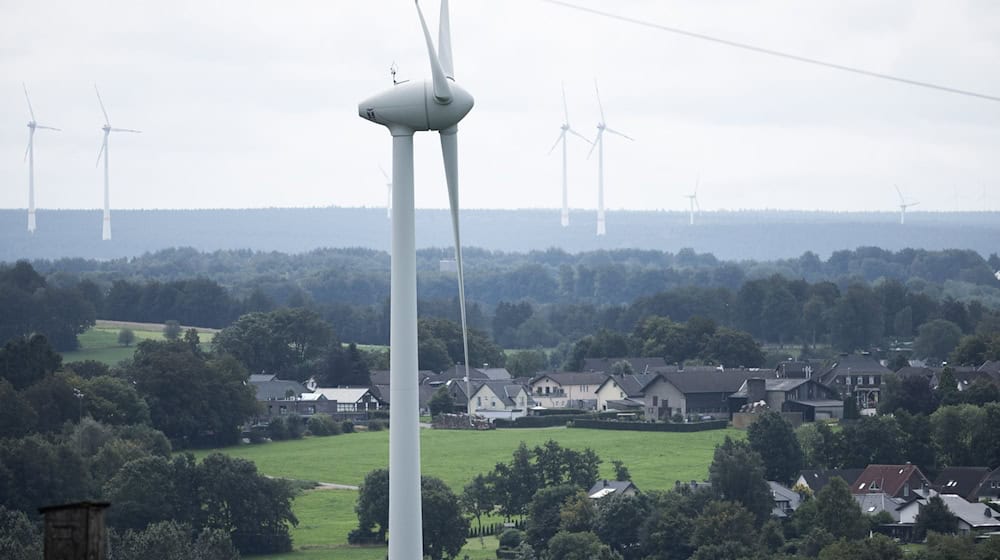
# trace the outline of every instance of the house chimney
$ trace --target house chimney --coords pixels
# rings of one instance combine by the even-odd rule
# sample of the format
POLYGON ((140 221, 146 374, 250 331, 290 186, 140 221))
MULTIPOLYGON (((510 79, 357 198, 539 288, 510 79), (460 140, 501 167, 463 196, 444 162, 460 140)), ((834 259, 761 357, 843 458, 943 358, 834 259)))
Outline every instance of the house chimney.
POLYGON ((984 516, 988 518, 991 518, 992 516, 992 510, 990 507, 986 507, 985 509, 984 516))
POLYGON ((766 401, 766 386, 765 379, 761 378, 749 378, 747 381, 747 396, 749 404, 761 401, 766 401))
POLYGON ((608 481, 607 479, 603 479, 602 481, 603 483, 603 487, 605 487, 605 489, 608 485, 608 481))

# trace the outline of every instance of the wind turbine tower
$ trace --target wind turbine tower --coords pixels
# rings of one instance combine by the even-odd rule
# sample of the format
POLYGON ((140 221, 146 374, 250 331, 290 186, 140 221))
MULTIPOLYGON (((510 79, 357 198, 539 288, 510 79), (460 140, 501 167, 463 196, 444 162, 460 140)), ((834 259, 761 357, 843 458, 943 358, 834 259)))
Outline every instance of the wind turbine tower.
POLYGON ((27 227, 29 233, 34 233, 36 229, 35 203, 34 188, 34 166, 33 137, 36 129, 42 129, 60 131, 60 129, 48 126, 39 125, 36 121, 33 113, 33 109, 26 89, 26 85, 22 83, 28 106, 31 119, 27 125, 29 129, 29 136, 25 156, 28 162, 29 167, 28 214, 28 223, 27 227))
POLYGON ((417 369, 417 329, 413 134, 418 131, 438 131, 440 135, 454 233, 461 319, 467 379, 468 374, 468 353, 463 271, 458 209, 458 176, 457 125, 474 105, 473 97, 454 81, 448 0, 442 0, 437 51, 419 4, 415 2, 429 57, 432 74, 432 80, 402 82, 361 102, 358 107, 360 116, 389 129, 393 143, 391 239, 390 398, 393 404, 390 412, 389 487, 389 560, 421 560, 423 556, 417 369))
POLYGON ((392 216, 392 187, 393 185, 392 180, 380 164, 379 168, 386 180, 387 194, 387 203, 386 207, 387 213, 387 218, 391 220, 392 216))
POLYGON ((557 145, 562 144, 562 200, 561 225, 565 227, 569 226, 568 194, 567 179, 567 144, 566 139, 567 133, 575 135, 589 144, 592 144, 589 140, 570 126, 568 115, 568 108, 566 100, 564 83, 562 91, 564 110, 564 122, 561 126, 561 132, 553 146, 549 151, 549 155, 555 149, 557 145))
POLYGON ((697 192, 700 181, 700 177, 696 182, 695 188, 692 194, 684 195, 685 198, 689 199, 690 210, 689 211, 689 225, 694 225, 694 218, 696 207, 699 213, 700 211, 700 207, 698 203, 697 196, 697 192))
POLYGON ((901 225, 905 223, 905 214, 908 207, 914 206, 920 203, 916 201, 907 202, 904 197, 898 186, 894 185, 898 195, 900 202, 899 206, 900 210, 900 223, 901 225))
POLYGON ((602 236, 606 234, 606 229, 604 199, 604 179, 603 150, 603 136, 605 132, 617 135, 630 140, 634 139, 607 126, 600 98, 597 82, 595 79, 595 91, 597 95, 601 119, 597 125, 598 133, 588 156, 593 153, 595 147, 598 151, 598 205, 597 228, 597 235, 602 236))
POLYGON ((102 157, 104 161, 104 198, 103 215, 102 240, 111 240, 111 234, 110 201, 109 188, 109 137, 111 132, 121 132, 138 133, 142 132, 138 130, 111 127, 109 118, 95 83, 95 91, 97 95, 102 112, 105 118, 105 123, 102 129, 104 132, 103 142, 99 152, 96 165, 99 165, 102 157))

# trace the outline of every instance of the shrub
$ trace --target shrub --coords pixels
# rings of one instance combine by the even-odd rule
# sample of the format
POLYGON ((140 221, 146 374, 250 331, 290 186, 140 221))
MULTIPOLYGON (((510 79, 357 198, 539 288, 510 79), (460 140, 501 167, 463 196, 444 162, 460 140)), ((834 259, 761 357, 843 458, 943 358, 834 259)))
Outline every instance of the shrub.
POLYGON ((300 416, 296 414, 292 414, 286 417, 286 423, 288 431, 288 435, 289 439, 301 439, 305 433, 306 427, 304 419, 300 416))
POLYGON ((289 433, 286 418, 278 416, 271 419, 267 428, 267 433, 269 438, 274 441, 289 440, 289 433))
POLYGON ((354 424, 351 420, 346 420, 342 422, 342 433, 354 433, 354 424))
POLYGON ((384 421, 380 420, 373 420, 368 423, 368 431, 376 432, 377 431, 382 431, 386 428, 388 423, 384 421))
POLYGON ((507 548, 512 549, 517 547, 523 540, 524 536, 523 532, 513 528, 503 530, 499 537, 499 546, 502 548, 507 548))
POLYGON ((308 422, 308 430, 311 435, 316 436, 328 436, 340 434, 342 429, 341 425, 333 420, 329 415, 323 414, 318 414, 311 417, 308 422))

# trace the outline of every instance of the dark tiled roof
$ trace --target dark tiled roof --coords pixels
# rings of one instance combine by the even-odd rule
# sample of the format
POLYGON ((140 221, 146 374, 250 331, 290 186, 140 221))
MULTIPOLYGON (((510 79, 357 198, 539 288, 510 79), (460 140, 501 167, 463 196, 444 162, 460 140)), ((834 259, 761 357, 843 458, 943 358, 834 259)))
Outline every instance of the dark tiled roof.
POLYGON ((987 467, 946 467, 933 482, 933 488, 941 494, 955 494, 971 500, 975 501, 980 484, 984 481, 991 472, 987 467))
POLYGON ((902 495, 903 486, 915 475, 919 481, 911 490, 919 489, 922 484, 930 485, 930 481, 927 480, 917 466, 910 464, 903 465, 870 465, 859 475, 851 489, 852 493, 859 494, 874 491, 880 491, 894 497, 902 495), (873 488, 873 484, 878 485, 873 488))
POLYGON ((992 372, 990 373, 1000 374, 1000 361, 987 361, 977 368, 979 371, 992 372))
POLYGON ((827 367, 825 372, 821 375, 821 381, 828 384, 830 380, 839 375, 886 375, 893 372, 880 364, 876 359, 869 355, 850 354, 846 356, 840 356, 831 364, 827 367))
POLYGON ((588 496, 592 497, 596 494, 604 490, 609 489, 613 491, 610 493, 621 494, 630 488, 637 490, 634 484, 630 481, 620 481, 603 479, 598 481, 588 492, 588 496))
POLYGON ((271 379, 271 380, 259 382, 251 381, 251 385, 256 389, 256 396, 257 400, 279 400, 286 399, 289 391, 292 391, 294 397, 299 397, 304 393, 310 392, 301 384, 295 381, 287 380, 271 379))
MULTIPOLYGON (((753 377, 774 378, 774 372, 767 370, 728 370, 724 371, 712 370, 711 371, 693 372, 687 371, 675 373, 656 374, 672 384, 680 391, 685 394, 698 393, 722 393, 731 394, 739 390, 746 380, 753 377)), ((650 380, 646 385, 647 387, 656 381, 650 380)))
POLYGON ((657 376, 654 374, 647 374, 645 375, 637 375, 611 376, 605 379, 605 380, 598 389, 608 383, 613 382, 619 386, 627 397, 641 398, 644 393, 645 386, 657 376))
POLYGON ((617 362, 624 361, 628 362, 632 368, 634 374, 641 374, 650 369, 668 366, 663 358, 631 357, 624 357, 622 358, 584 358, 583 371, 592 372, 609 372, 613 364, 617 362))
POLYGON ((473 390, 473 396, 484 386, 487 386, 490 390, 500 398, 504 400, 506 405, 511 406, 517 406, 516 396, 523 391, 526 395, 526 406, 532 406, 533 402, 530 393, 523 385, 503 380, 491 381, 478 382, 473 390))
MULTIPOLYGON (((389 370, 374 370, 370 372, 370 385, 388 385, 390 382, 390 374, 389 370)), ((424 383, 428 380, 436 377, 438 375, 433 372, 428 370, 418 370, 418 383, 424 383)))
POLYGON ((828 484, 833 477, 838 477, 845 481, 850 486, 852 486, 865 469, 828 469, 826 470, 806 470, 800 471, 800 475, 806 482, 810 489, 817 493, 828 484))
POLYGON ((929 381, 933 377, 935 372, 932 368, 907 366, 896 371, 895 374, 898 378, 902 379, 910 377, 916 377, 923 378, 929 381))
POLYGON ((529 382, 533 384, 546 377, 562 386, 573 385, 593 385, 595 389, 609 377, 608 374, 591 372, 548 372, 539 374, 529 382))

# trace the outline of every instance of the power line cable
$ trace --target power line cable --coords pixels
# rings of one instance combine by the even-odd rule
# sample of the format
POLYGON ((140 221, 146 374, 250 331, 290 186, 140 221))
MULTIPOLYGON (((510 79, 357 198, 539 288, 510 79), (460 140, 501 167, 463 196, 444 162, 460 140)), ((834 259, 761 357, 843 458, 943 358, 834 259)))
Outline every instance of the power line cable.
POLYGON ((999 102, 1000 97, 891 75, 801 56, 702 34, 604 11, 585 7, 559 0, 541 0, 545 2, 633 24, 733 47, 782 58, 872 77, 920 87, 999 102))

